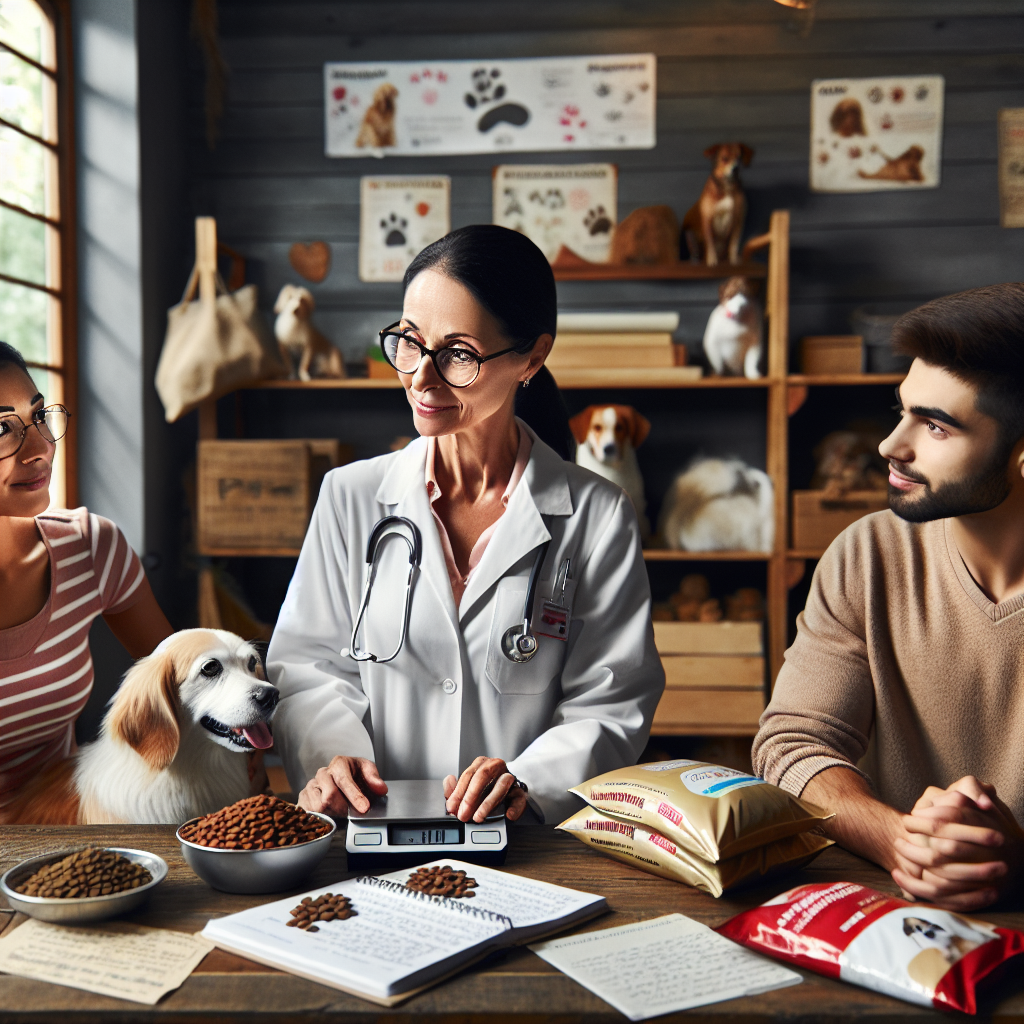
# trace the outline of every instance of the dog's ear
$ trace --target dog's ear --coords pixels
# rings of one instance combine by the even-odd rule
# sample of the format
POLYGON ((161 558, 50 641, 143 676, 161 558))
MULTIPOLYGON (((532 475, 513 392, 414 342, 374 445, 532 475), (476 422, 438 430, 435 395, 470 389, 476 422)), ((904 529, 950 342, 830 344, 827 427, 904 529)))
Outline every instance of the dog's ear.
POLYGON ((742 165, 746 167, 750 166, 755 152, 754 149, 744 144, 740 143, 739 145, 742 165))
POLYGON ((582 444, 585 440, 589 432, 594 410, 596 407, 592 405, 588 407, 570 419, 569 424, 572 433, 578 444, 582 444))
POLYGON ((281 314, 290 298, 293 286, 288 283, 281 288, 273 309, 276 314, 281 314))
POLYGON ((649 435, 651 427, 651 422, 634 409, 631 409, 631 442, 634 449, 638 448, 649 435))
POLYGON ((113 700, 104 726, 110 735, 132 747, 156 772, 168 767, 176 755, 180 738, 180 730, 177 716, 179 705, 178 690, 179 672, 172 650, 166 649, 140 660, 127 672, 113 700))
POLYGON ((716 160, 718 154, 723 147, 724 144, 715 144, 705 150, 703 155, 708 159, 713 161, 716 160))
POLYGON ((298 311, 301 319, 309 319, 315 307, 315 300, 311 292, 303 288, 299 289, 298 304, 298 311))

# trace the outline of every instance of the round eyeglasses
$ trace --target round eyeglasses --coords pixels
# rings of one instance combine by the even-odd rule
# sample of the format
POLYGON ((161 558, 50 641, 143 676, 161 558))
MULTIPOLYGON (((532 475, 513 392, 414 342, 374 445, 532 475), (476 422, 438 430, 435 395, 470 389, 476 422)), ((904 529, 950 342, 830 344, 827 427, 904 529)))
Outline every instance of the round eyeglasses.
POLYGON ((25 424, 19 416, 10 414, 0 415, 0 460, 15 456, 23 446, 30 426, 35 426, 43 438, 50 443, 55 443, 66 434, 70 413, 63 405, 54 405, 37 410, 34 414, 30 424, 25 424))
POLYGON ((394 369, 403 374, 415 373, 425 356, 430 358, 436 371, 443 381, 452 387, 461 388, 467 387, 477 379, 482 364, 490 360, 515 351, 513 346, 487 356, 480 356, 468 349, 449 346, 435 351, 400 329, 400 321, 382 330, 379 336, 382 351, 386 360, 394 369))

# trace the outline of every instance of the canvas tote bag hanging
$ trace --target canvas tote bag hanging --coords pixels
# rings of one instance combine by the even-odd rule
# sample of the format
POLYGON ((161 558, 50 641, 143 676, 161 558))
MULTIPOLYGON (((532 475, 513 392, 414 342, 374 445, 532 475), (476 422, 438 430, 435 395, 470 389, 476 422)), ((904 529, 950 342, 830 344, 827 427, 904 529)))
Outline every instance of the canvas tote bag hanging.
POLYGON ((156 388, 163 403, 167 422, 174 422, 208 398, 216 398, 261 379, 281 375, 282 368, 269 342, 264 340, 267 330, 257 306, 257 288, 253 285, 247 285, 230 294, 217 271, 216 221, 211 217, 196 218, 196 261, 181 302, 168 311, 167 331, 156 374, 156 388))

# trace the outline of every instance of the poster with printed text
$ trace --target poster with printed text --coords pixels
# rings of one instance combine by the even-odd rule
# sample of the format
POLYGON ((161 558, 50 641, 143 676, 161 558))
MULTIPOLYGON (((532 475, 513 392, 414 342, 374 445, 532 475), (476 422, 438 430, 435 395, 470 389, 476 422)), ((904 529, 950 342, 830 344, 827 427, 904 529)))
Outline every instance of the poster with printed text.
POLYGON ((998 114, 999 146, 998 150, 1000 215, 1001 226, 1005 228, 1024 228, 1024 108, 1002 108, 998 114))
POLYGON ((448 176, 435 175, 431 176, 386 176, 361 178, 360 207, 359 279, 368 282, 400 282, 410 262, 425 247, 448 233, 450 229, 450 180, 448 176))
POLYGON ((654 148, 655 142, 656 57, 650 53, 587 57, 531 58, 485 61, 325 63, 325 150, 328 157, 403 156, 534 151, 654 148))
POLYGON ((608 262, 611 238, 617 218, 617 168, 611 163, 573 165, 503 165, 495 168, 493 174, 493 223, 524 233, 541 248, 550 262, 554 262, 563 245, 590 262, 608 262))
POLYGON ((812 190, 823 192, 860 192, 938 187, 940 180, 944 86, 942 76, 817 80, 812 83, 811 118, 810 179, 812 190))

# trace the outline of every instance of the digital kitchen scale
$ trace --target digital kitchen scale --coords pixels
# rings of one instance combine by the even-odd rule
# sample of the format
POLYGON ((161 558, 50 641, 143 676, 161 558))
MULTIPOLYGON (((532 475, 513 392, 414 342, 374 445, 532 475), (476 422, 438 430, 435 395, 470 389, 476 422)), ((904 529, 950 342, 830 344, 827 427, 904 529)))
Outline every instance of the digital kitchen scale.
POLYGON ((502 803, 482 824, 472 821, 464 823, 446 811, 441 780, 388 780, 387 796, 373 798, 370 808, 364 813, 349 810, 346 834, 347 865, 354 870, 376 870, 398 868, 422 863, 433 858, 450 856, 454 859, 487 865, 500 865, 504 863, 507 851, 505 808, 502 803))

